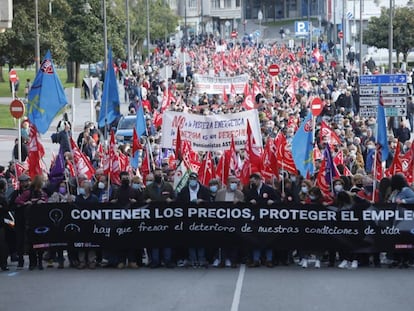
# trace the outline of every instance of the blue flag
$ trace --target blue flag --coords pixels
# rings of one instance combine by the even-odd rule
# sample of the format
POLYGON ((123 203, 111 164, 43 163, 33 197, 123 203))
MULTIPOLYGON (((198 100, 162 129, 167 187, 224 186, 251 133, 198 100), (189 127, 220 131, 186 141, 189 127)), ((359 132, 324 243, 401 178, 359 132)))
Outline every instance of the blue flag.
POLYGON ((377 122, 378 126, 377 131, 377 142, 381 147, 381 159, 382 161, 386 161, 388 157, 389 152, 388 143, 386 120, 384 107, 382 95, 381 90, 381 86, 379 86, 379 99, 377 113, 377 122))
POLYGON ((108 61, 104 84, 100 110, 99 114, 98 125, 100 128, 105 127, 105 125, 109 125, 113 122, 120 117, 120 103, 118 89, 118 85, 113 66, 112 55, 112 51, 109 47, 108 52, 108 61))
POLYGON ((137 114, 136 123, 136 129, 137 133, 140 137, 143 136, 147 135, 146 130, 146 125, 143 108, 141 100, 139 100, 137 107, 136 116, 137 114))
POLYGON ((48 130, 51 123, 59 111, 68 103, 64 91, 63 87, 55 70, 52 60, 50 51, 48 51, 45 56, 38 71, 28 95, 27 112, 28 118, 31 123, 35 125, 39 133, 44 134, 48 130))
POLYGON ((297 132, 295 134, 292 140, 292 153, 293 159, 297 169, 299 170, 302 176, 306 176, 308 174, 314 174, 313 155, 313 136, 312 115, 310 112, 306 118, 305 118, 297 132))

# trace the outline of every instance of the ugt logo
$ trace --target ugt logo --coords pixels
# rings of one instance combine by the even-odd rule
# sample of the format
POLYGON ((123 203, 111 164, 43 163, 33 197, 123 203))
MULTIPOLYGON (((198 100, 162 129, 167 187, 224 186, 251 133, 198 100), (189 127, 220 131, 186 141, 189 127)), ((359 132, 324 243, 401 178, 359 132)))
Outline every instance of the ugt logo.
POLYGON ((45 59, 42 63, 40 68, 43 73, 48 74, 53 74, 53 68, 52 63, 50 59, 45 59))

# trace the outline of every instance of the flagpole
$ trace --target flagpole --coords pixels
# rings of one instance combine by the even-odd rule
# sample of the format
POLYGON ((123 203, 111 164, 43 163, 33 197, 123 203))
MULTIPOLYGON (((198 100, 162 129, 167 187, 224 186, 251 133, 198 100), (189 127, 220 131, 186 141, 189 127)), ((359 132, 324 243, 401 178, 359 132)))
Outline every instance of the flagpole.
POLYGON ((377 160, 377 156, 378 148, 375 149, 374 157, 374 161, 373 176, 373 189, 372 196, 372 200, 373 202, 375 198, 376 182, 376 172, 377 160))

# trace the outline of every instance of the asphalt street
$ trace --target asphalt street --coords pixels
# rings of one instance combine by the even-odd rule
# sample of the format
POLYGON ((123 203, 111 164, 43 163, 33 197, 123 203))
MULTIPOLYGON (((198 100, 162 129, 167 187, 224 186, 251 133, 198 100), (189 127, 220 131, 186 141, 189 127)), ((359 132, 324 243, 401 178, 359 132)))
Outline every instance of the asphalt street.
POLYGON ((153 270, 146 268, 135 270, 100 269, 92 270, 79 270, 69 269, 59 270, 52 268, 41 271, 16 270, 12 266, 10 271, 0 273, 1 311, 18 310, 42 311, 57 310, 65 311, 86 310, 195 311, 227 310, 232 311, 270 310, 303 311, 372 311, 384 311, 388 310, 411 311, 414 303, 414 298, 412 294, 413 271, 383 268, 362 268, 355 270, 342 270, 334 268, 305 269, 295 266, 270 268, 246 268, 242 266, 238 269, 220 269, 214 268, 204 269, 182 268, 153 270))

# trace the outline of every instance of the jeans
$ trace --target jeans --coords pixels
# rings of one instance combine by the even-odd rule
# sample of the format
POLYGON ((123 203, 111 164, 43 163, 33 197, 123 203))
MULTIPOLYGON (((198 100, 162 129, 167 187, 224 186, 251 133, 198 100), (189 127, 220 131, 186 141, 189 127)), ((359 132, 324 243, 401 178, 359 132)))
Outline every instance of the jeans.
POLYGON ((206 248, 189 248, 189 259, 191 263, 195 263, 197 262, 202 264, 206 262, 205 249, 206 248))
MULTIPOLYGON (((262 250, 258 249, 254 249, 253 252, 253 261, 260 261, 261 254, 262 250)), ((266 261, 272 261, 273 259, 272 249, 264 249, 266 261)))
POLYGON ((152 264, 154 264, 158 265, 161 263, 160 256, 160 252, 161 250, 163 254, 164 264, 171 263, 172 259, 172 249, 170 248, 165 248, 161 249, 157 248, 153 248, 152 250, 151 248, 151 260, 152 264))

